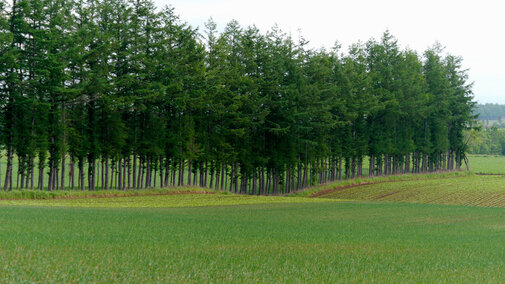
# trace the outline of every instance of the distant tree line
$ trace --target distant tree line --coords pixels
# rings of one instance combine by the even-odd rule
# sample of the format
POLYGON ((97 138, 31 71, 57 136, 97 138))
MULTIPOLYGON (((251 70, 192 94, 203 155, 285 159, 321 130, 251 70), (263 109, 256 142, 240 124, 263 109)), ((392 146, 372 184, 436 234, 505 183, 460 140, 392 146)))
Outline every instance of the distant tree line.
POLYGON ((469 147, 468 148, 468 153, 473 154, 505 155, 505 129, 495 126, 491 126, 477 130, 467 131, 465 134, 467 137, 469 147))
POLYGON ((501 121, 505 116, 505 105, 487 103, 485 104, 478 104, 475 106, 474 113, 479 116, 478 117, 481 121, 492 120, 501 121))
POLYGON ((319 183, 356 177, 460 169, 466 149, 462 131, 471 126, 473 102, 471 88, 459 57, 445 54, 438 44, 421 55, 409 49, 400 49, 395 38, 386 32, 381 39, 353 45, 343 54, 337 45, 331 50, 307 48, 305 39, 295 40, 276 27, 263 34, 255 27, 242 27, 232 20, 220 34, 211 19, 202 34, 179 20, 171 8, 158 9, 148 0, 14 0, 10 3, 0 1, 0 134, 6 168, 2 171, 3 189, 24 188, 53 189, 123 189, 194 185, 252 194, 276 194, 294 191, 319 183))

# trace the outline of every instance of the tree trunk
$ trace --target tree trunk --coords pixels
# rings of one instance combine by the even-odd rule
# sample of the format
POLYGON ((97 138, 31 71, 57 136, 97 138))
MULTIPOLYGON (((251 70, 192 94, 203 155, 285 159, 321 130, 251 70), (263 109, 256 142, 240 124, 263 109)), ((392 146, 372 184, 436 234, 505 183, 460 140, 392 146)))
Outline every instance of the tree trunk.
POLYGON ((145 165, 146 161, 145 158, 142 158, 140 164, 139 175, 140 173, 139 182, 139 188, 142 189, 144 188, 144 178, 146 174, 147 165, 145 165))
POLYGON ((214 162, 211 161, 210 170, 209 172, 210 176, 210 180, 208 185, 210 189, 212 189, 214 184, 213 184, 215 172, 215 167, 214 162))
POLYGON ((235 167, 233 163, 231 166, 230 183, 229 191, 232 192, 233 192, 233 188, 235 175, 234 170, 235 172, 235 167))
POLYGON ((197 181, 198 173, 198 165, 197 163, 193 169, 193 185, 196 186, 198 185, 197 181))
POLYGON ((137 157, 135 151, 133 154, 132 177, 132 184, 134 188, 138 188, 137 185, 137 157))
POLYGON ((127 160, 127 189, 131 189, 131 157, 132 156, 128 155, 127 160))
POLYGON ((110 158, 106 157, 105 162, 105 169, 104 178, 104 188, 105 190, 109 189, 109 159, 110 158))
POLYGON ((149 157, 147 157, 146 160, 146 166, 145 173, 146 171, 145 182, 145 188, 150 188, 151 183, 150 178, 151 180, 151 162, 149 157))
POLYGON ((224 189, 226 186, 225 180, 226 174, 226 169, 227 165, 225 163, 222 165, 221 174, 221 190, 225 190, 224 189))
POLYGON ((137 189, 141 189, 142 181, 141 179, 143 170, 143 162, 144 162, 142 157, 139 157, 137 178, 136 183, 137 181, 136 187, 137 189))
POLYGON ((410 171, 410 155, 412 154, 408 153, 404 155, 406 156, 405 157, 404 172, 402 173, 409 173, 410 171))
POLYGON ((253 173, 252 182, 252 188, 251 193, 252 195, 256 195, 257 191, 257 176, 256 172, 253 173))
POLYGON ((192 160, 188 160, 188 168, 187 183, 188 186, 191 186, 191 183, 192 179, 191 181, 192 165, 192 160))
POLYGON ((34 157, 31 157, 30 162, 30 189, 33 190, 34 190, 34 174, 35 168, 34 161, 34 157))
MULTIPOLYGON (((228 175, 226 174, 226 170, 225 173, 223 177, 224 179, 224 187, 222 184, 221 187, 222 189, 226 189, 226 188, 228 185, 228 175)), ((227 165, 223 165, 226 167, 227 167, 227 165)), ((223 170, 225 170, 224 167, 223 170)))
POLYGON ((165 166, 165 175, 164 180, 163 187, 168 187, 170 180, 169 181, 170 175, 170 160, 167 156, 165 166))
POLYGON ((39 190, 43 190, 44 188, 43 180, 44 172, 44 168, 39 166, 39 171, 38 184, 38 188, 39 190))
POLYGON ((7 156, 7 160, 6 173, 4 184, 4 191, 11 190, 12 190, 11 178, 12 174, 12 164, 13 148, 11 145, 8 150, 7 156))
POLYGON ((75 166, 74 159, 72 156, 70 161, 69 178, 69 187, 73 190, 75 190, 75 181, 74 183, 75 175, 75 166))
MULTIPOLYGON (((205 164, 204 173, 204 185, 202 186, 207 187, 208 170, 208 163, 206 160, 205 164)), ((211 186, 208 188, 212 188, 211 186)))
MULTIPOLYGON (((61 170, 61 180, 60 185, 61 183, 61 189, 64 190, 65 188, 65 179, 66 161, 66 157, 65 152, 62 153, 61 170)), ((65 135, 62 136, 65 137, 65 135)), ((62 139, 65 140, 65 138, 62 139)))
POLYGON ((180 181, 179 186, 184 186, 184 180, 185 164, 185 160, 181 160, 180 169, 180 173, 179 177, 180 181))
POLYGON ((303 171, 302 188, 302 189, 307 187, 308 179, 308 165, 306 161, 304 164, 303 171))
POLYGON ((117 185, 117 189, 120 190, 122 189, 122 160, 120 157, 117 162, 117 180, 118 178, 117 185))
POLYGON ((56 186, 55 189, 58 190, 60 189, 59 182, 59 169, 57 166, 55 169, 55 182, 56 186))
POLYGON ((84 162, 82 158, 80 158, 78 162, 79 171, 78 176, 79 174, 78 186, 79 190, 84 190, 84 162))
POLYGON ((176 165, 178 164, 174 163, 172 166, 172 186, 174 186, 175 188, 176 182, 176 165))
POLYGON ((19 190, 19 185, 21 172, 19 171, 22 171, 23 166, 21 161, 20 160, 18 156, 18 167, 17 174, 16 185, 16 189, 19 190))
POLYGON ((92 167, 91 180, 91 186, 92 186, 91 190, 95 190, 96 172, 96 160, 94 159, 92 159, 91 163, 92 167))

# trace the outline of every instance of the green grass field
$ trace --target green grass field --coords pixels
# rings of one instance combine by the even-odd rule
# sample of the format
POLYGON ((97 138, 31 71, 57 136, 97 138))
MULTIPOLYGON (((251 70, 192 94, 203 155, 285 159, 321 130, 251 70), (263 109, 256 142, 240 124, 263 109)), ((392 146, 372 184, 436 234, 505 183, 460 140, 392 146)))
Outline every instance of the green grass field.
MULTIPOLYGON (((323 185, 289 196, 248 196, 228 194, 195 188, 178 188, 135 191, 28 191, 0 192, 0 283, 51 282, 94 282, 99 283, 122 282, 278 282, 283 283, 306 282, 499 282, 505 279, 505 247, 505 208, 485 208, 490 207, 505 207, 505 176, 453 173, 366 178, 323 185)), ((486 173, 500 173, 503 158, 470 156, 471 170, 486 173)))
POLYGON ((470 170, 475 173, 482 174, 501 174, 505 175, 505 156, 481 155, 469 155, 470 170))
POLYGON ((407 282, 498 282, 505 277, 505 250, 502 245, 505 234, 505 209, 424 205, 337 202, 302 204, 272 204, 214 207, 138 209, 109 209, 0 206, 0 282, 163 282, 407 282))

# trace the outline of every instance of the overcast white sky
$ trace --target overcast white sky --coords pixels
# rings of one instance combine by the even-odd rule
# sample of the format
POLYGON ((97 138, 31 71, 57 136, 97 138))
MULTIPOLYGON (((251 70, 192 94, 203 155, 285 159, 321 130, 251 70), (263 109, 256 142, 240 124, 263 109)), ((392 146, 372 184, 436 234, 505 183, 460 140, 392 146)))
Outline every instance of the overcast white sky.
POLYGON ((276 24, 284 31, 297 36, 299 29, 305 39, 309 40, 311 47, 332 47, 336 39, 345 48, 359 40, 366 41, 373 36, 377 40, 387 28, 396 37, 402 47, 407 47, 422 52, 438 40, 450 54, 463 56, 464 67, 469 69, 470 78, 474 83, 475 99, 481 103, 505 103, 505 38, 504 34, 505 22, 505 2, 484 0, 476 1, 434 0, 414 1, 402 0, 353 0, 343 1, 313 0, 307 1, 293 0, 154 0, 158 6, 172 5, 182 20, 194 26, 203 28, 203 24, 212 16, 220 30, 232 19, 238 20, 242 26, 254 24, 264 32, 276 24))

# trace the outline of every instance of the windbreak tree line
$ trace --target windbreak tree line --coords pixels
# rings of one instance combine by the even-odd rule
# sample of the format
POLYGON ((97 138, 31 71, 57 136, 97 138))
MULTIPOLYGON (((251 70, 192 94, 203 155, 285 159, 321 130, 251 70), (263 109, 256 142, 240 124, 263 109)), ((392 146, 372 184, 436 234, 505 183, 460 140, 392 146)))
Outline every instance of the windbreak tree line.
POLYGON ((445 54, 438 44, 419 55, 411 50, 399 48, 396 39, 386 32, 381 39, 353 45, 344 55, 337 44, 332 50, 307 48, 305 39, 295 40, 276 27, 263 34, 255 27, 242 27, 234 20, 220 33, 211 20, 202 34, 179 20, 171 8, 159 10, 148 0, 14 0, 9 3, 0 1, 0 127, 2 152, 7 162, 2 172, 2 186, 5 191, 15 188, 62 189, 123 189, 194 185, 251 194, 276 194, 294 191, 319 183, 367 175, 371 176, 459 169, 465 156, 464 130, 471 126, 473 102, 471 88, 459 57, 445 54))

